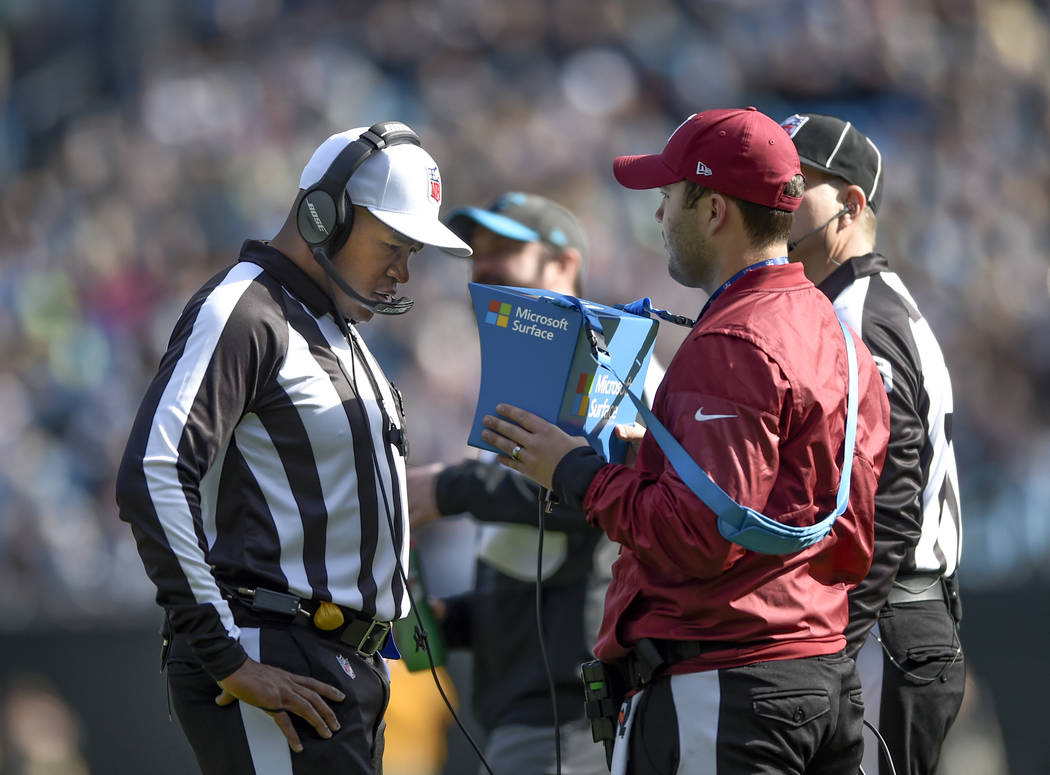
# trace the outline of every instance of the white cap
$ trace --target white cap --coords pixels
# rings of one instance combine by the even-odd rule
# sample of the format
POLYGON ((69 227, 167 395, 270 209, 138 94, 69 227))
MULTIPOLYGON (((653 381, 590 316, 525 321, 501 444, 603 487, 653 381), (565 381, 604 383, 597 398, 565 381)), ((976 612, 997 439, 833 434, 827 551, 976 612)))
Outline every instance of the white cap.
MULTIPOLYGON (((423 148, 410 143, 400 143, 383 149, 369 157, 352 175, 346 187, 353 204, 363 206, 386 225, 415 241, 434 246, 457 257, 469 257, 472 249, 440 221, 441 181, 437 164, 423 148)), ((300 188, 306 190, 318 182, 341 151, 369 128, 360 127, 332 135, 317 148, 304 168, 300 180, 300 188)))

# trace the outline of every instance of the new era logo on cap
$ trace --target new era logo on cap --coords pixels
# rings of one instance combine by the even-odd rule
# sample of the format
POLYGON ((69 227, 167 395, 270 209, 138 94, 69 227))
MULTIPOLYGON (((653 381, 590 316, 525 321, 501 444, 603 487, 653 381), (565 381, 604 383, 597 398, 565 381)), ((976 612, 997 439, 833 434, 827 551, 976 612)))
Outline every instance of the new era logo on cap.
POLYGON ((709 176, 713 175, 713 171, 705 164, 701 161, 698 161, 697 165, 696 174, 701 175, 709 176))

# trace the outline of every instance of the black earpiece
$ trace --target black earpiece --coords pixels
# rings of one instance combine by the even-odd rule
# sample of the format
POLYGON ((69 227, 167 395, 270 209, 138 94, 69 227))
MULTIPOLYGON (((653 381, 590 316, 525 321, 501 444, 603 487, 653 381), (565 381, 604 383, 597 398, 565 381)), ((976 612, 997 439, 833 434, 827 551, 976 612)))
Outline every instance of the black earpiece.
POLYGON ((412 299, 400 297, 387 302, 376 302, 356 292, 339 274, 329 259, 344 245, 353 227, 353 203, 346 188, 355 171, 372 155, 390 146, 407 143, 422 147, 421 141, 412 129, 400 122, 389 121, 375 124, 350 143, 334 159, 319 181, 305 191, 300 200, 297 212, 297 225, 299 233, 310 248, 314 258, 333 282, 342 290, 370 309, 381 314, 396 315, 409 311, 414 303, 412 299))
POLYGON ((389 121, 375 124, 346 146, 334 159, 319 181, 304 192, 297 211, 297 224, 300 235, 311 249, 322 249, 330 256, 338 252, 348 237, 353 226, 353 205, 346 188, 354 172, 372 155, 390 146, 405 143, 421 146, 421 142, 413 130, 401 122, 389 121))

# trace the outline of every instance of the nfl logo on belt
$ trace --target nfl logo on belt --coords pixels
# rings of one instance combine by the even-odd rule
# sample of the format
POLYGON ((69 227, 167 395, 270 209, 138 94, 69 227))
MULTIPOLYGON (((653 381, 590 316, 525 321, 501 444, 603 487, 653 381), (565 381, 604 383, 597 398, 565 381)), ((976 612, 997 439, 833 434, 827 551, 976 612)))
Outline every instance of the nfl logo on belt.
POLYGON ((429 197, 439 205, 441 200, 441 183, 438 170, 436 166, 427 169, 429 181, 429 197))

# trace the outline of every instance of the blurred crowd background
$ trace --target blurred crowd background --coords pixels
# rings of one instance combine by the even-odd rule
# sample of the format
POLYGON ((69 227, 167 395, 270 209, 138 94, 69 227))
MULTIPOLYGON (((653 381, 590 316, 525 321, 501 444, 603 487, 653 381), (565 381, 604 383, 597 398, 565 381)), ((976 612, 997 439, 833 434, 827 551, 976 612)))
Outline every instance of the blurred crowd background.
MULTIPOLYGON (((1015 600, 1050 587, 1050 405, 1043 397, 1050 382, 1050 217, 1050 9, 1047 0, 458 0, 0 0, 0 435, 0 639, 19 632, 154 624, 158 613, 128 530, 116 517, 112 482, 132 418, 183 303, 208 277, 235 258, 242 240, 275 235, 295 196, 299 174, 314 147, 332 132, 391 118, 410 123, 441 167, 445 212, 461 204, 483 205, 504 189, 535 191, 559 200, 578 213, 591 241, 583 296, 610 304, 650 295, 656 305, 695 316, 704 297, 670 281, 654 215, 656 194, 621 190, 610 173, 614 155, 656 151, 683 118, 701 108, 754 106, 778 120, 804 109, 849 118, 881 147, 886 174, 878 244, 909 286, 940 339, 955 383, 954 431, 965 523, 962 587, 969 599, 1015 600)), ((454 460, 464 455, 479 369, 466 262, 428 251, 414 259, 406 291, 418 303, 404 319, 377 318, 361 330, 406 396, 413 461, 454 460)), ((1032 740, 1011 761, 1050 767, 1045 740, 1032 740)), ((430 539, 446 557, 469 552, 464 531, 430 539)), ((1045 596, 1041 613, 1019 611, 1006 620, 1045 635, 1045 596)), ((662 329, 656 352, 666 363, 685 332, 662 329)), ((1026 701, 992 685, 981 695, 1007 707, 1026 701)), ((982 623, 964 622, 964 642, 981 637, 982 623)), ((11 697, 41 687, 12 683, 11 697)), ((1025 654, 1046 646, 1015 644, 1025 654)))

